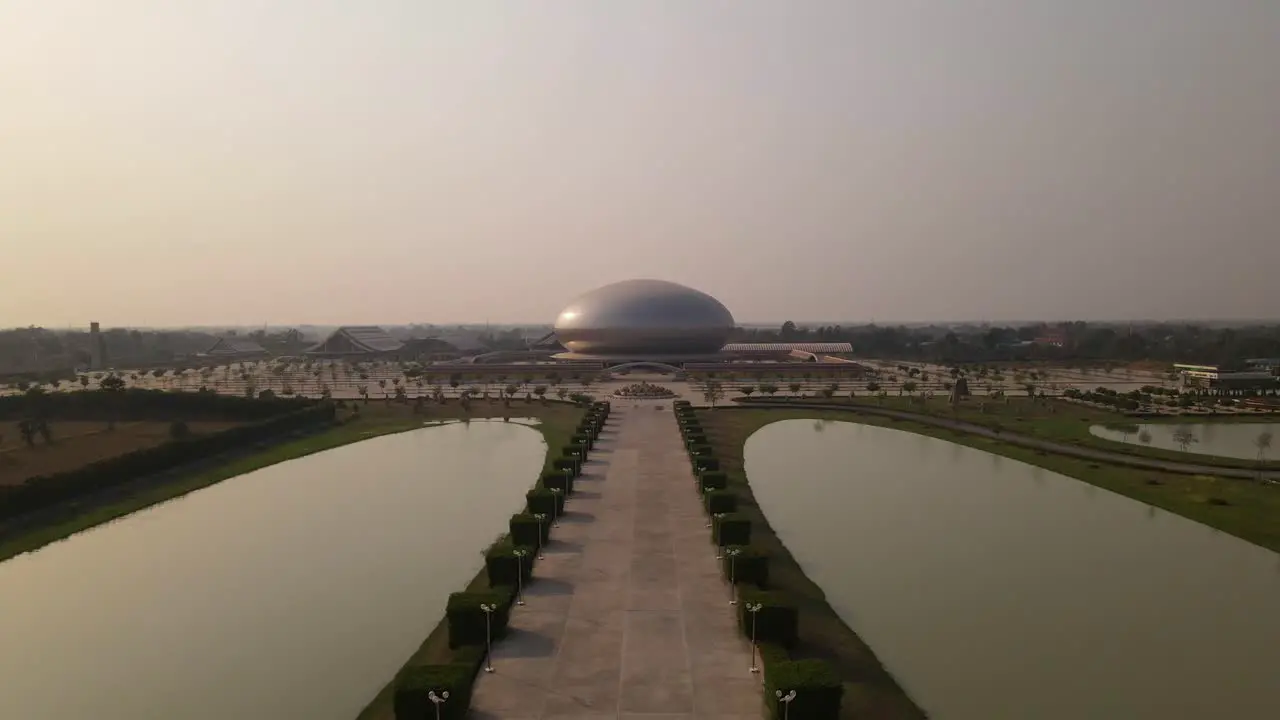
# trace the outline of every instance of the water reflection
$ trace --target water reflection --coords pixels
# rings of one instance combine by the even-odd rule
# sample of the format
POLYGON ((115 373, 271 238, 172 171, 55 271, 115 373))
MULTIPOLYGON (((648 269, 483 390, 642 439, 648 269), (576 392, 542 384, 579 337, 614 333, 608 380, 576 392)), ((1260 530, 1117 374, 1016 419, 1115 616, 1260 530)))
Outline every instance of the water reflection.
POLYGON ((1040 720, 1270 717, 1280 700, 1274 669, 1280 666, 1280 585, 1275 554, 1179 517, 1146 508, 1133 501, 1056 474, 970 448, 943 452, 922 452, 919 436, 892 429, 836 422, 818 435, 807 421, 783 421, 766 427, 747 441, 746 463, 757 500, 782 538, 841 615, 857 630, 919 703, 936 718, 1036 718, 1040 720))
POLYGON ((1129 428, 1095 425, 1090 428, 1091 435, 1119 442, 1169 450, 1253 460, 1259 457, 1258 437, 1268 432, 1275 436, 1280 435, 1280 423, 1230 422, 1208 422, 1204 423, 1150 423, 1135 425, 1137 432, 1126 432, 1129 428))
POLYGON ((465 584, 481 565, 478 551, 502 531, 542 466, 545 447, 540 434, 516 423, 478 421, 450 424, 371 440, 277 465, 233 479, 0 564, 0 718, 37 720, 171 718, 198 720, 301 718, 351 720, 393 675, 440 618, 449 592, 465 584))

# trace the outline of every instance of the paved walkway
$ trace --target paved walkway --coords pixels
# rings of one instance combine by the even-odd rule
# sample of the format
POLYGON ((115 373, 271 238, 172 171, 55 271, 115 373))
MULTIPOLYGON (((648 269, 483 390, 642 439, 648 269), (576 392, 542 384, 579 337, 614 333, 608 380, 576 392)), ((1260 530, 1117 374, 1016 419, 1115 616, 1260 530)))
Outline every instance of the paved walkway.
MULTIPOLYGON (((908 420, 998 440, 1014 445, 1090 460, 1095 460, 1142 469, 1158 470, 1184 474, 1206 475, 1245 479, 1258 479, 1258 470, 1217 466, 1144 457, 1133 454, 1097 449, 1036 438, 1010 431, 997 432, 984 426, 966 421, 907 411, 872 406, 829 403, 806 403, 802 401, 753 401, 737 403, 744 407, 779 407, 795 409, 839 410, 908 420)), ((1280 480, 1280 470, 1266 470, 1261 476, 1269 480, 1280 480)))
POLYGON ((614 403, 613 413, 545 554, 525 595, 527 605, 513 609, 510 634, 494 647, 494 674, 481 673, 472 699, 472 718, 518 720, 565 718, 625 720, 759 720, 763 714, 759 676, 750 673, 750 646, 737 631, 726 584, 720 576, 693 479, 669 405, 659 411, 651 404, 614 403))

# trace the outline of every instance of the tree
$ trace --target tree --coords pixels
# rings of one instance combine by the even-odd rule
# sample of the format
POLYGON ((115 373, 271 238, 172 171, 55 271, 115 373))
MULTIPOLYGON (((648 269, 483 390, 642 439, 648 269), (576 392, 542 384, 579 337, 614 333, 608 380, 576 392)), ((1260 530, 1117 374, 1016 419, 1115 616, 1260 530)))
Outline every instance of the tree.
POLYGON ((902 390, 906 392, 909 396, 913 394, 917 388, 917 383, 912 380, 907 380, 902 383, 902 390))
POLYGON ((191 433, 189 427, 186 422, 179 420, 171 423, 169 429, 170 438, 176 441, 180 441, 189 437, 191 433))
POLYGON ((556 395, 559 399, 563 401, 567 397, 568 393, 568 389, 562 386, 557 388, 556 395))
POLYGON ((748 398, 756 391, 756 387, 752 385, 746 385, 738 388, 738 392, 744 396, 748 398))
POLYGON ((29 419, 24 419, 18 423, 18 427, 19 433, 24 443, 30 448, 34 448, 35 444, 35 438, 37 431, 35 422, 29 419))
POLYGON ((879 391, 881 387, 879 383, 875 381, 868 381, 865 386, 867 391, 874 394, 879 391))
POLYGON ((1261 431, 1254 439, 1254 444, 1258 451, 1258 461, 1261 467, 1266 461, 1266 455, 1272 444, 1273 436, 1272 432, 1268 431, 1261 431))
POLYGON ((832 387, 828 386, 828 387, 823 388, 821 392, 824 398, 830 399, 835 395, 835 391, 832 387))
POLYGON ((789 390, 792 392, 793 396, 798 396, 800 392, 802 387, 800 383, 796 382, 791 382, 788 386, 789 390))
POLYGON ((1183 452, 1187 452, 1190 446, 1199 441, 1189 427, 1181 426, 1174 431, 1173 435, 1173 439, 1180 447, 1183 452))
POLYGON ((544 385, 536 385, 533 390, 533 392, 539 399, 545 403, 545 397, 548 390, 548 387, 544 385))
POLYGON ((1141 430, 1138 434, 1138 439, 1141 443, 1145 445, 1149 444, 1152 440, 1152 436, 1150 432, 1146 430, 1141 430))
POLYGON ((81 385, 82 389, 87 389, 89 382, 89 377, 86 375, 80 375, 78 379, 79 384, 81 385))
POLYGON ((767 384, 761 384, 759 388, 761 392, 762 392, 768 395, 772 398, 776 393, 779 389, 777 385, 771 383, 767 384))
POLYGON ((713 409, 716 405, 716 403, 724 398, 725 393, 720 383, 716 382, 708 382, 704 387, 703 398, 710 404, 713 409))
POLYGON ((356 387, 357 392, 364 400, 366 404, 369 402, 369 388, 367 384, 361 384, 356 387))

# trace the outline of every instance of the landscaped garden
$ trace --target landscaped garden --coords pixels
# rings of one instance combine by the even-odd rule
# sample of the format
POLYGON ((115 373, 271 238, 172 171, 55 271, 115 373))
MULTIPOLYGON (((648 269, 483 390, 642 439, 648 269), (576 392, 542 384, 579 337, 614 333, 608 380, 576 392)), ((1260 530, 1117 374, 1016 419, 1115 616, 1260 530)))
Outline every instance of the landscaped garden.
POLYGON ((626 385, 614 391, 615 397, 630 399, 669 399, 677 395, 667 387, 646 382, 640 382, 626 385))

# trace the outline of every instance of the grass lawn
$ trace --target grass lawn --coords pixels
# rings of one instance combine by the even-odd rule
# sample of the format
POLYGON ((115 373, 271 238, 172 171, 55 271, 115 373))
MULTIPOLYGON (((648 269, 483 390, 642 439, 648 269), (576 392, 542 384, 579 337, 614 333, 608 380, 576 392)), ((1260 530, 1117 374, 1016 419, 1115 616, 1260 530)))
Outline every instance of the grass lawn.
MULTIPOLYGON (((493 415, 476 414, 486 412, 487 403, 481 401, 474 403, 472 417, 493 417, 505 414, 511 417, 538 417, 542 422, 539 427, 547 443, 547 452, 543 469, 550 469, 552 460, 560 456, 560 448, 567 444, 584 413, 582 409, 564 403, 553 403, 543 406, 536 401, 529 405, 517 399, 508 410, 497 403, 491 405, 493 415)), ((415 653, 409 657, 400 672, 412 667, 452 662, 452 654, 448 647, 448 632, 446 620, 443 616, 415 653)), ((358 720, 394 720, 394 677, 388 683, 359 715, 358 720)), ((466 587, 455 588, 450 591, 476 591, 489 589, 486 574, 483 566, 466 587)), ((459 549, 460 552, 480 551, 485 548, 459 549)), ((455 404, 444 408, 459 409, 455 404)))
MULTIPOLYGON (((37 437, 35 447, 26 446, 15 428, 6 427, 0 448, 0 485, 19 484, 29 477, 52 474, 72 470, 91 463, 141 449, 159 445, 170 440, 170 422, 140 421, 118 423, 113 431, 103 422, 65 421, 50 421, 53 437, 53 444, 46 444, 37 437)), ((187 425, 192 434, 205 434, 218 432, 240 424, 232 421, 188 421, 187 425)))
MULTIPOLYGON (((49 521, 9 534, 0 526, 0 561, 38 548, 84 530, 233 477, 281 462, 377 436, 419 428, 425 423, 450 419, 498 417, 537 417, 544 421, 540 427, 551 449, 565 445, 583 411, 567 404, 551 402, 547 404, 514 402, 509 409, 498 403, 475 402, 468 411, 455 401, 445 405, 425 404, 421 414, 414 414, 410 405, 373 401, 359 406, 359 420, 230 457, 219 458, 166 474, 164 481, 140 481, 112 490, 106 497, 58 508, 49 521)), ((339 410, 339 417, 347 417, 351 410, 339 410)), ((116 432, 123 432, 128 424, 120 423, 116 432)))
MULTIPOLYGON (((971 397, 955 409, 941 396, 926 401, 920 398, 889 396, 882 401, 871 397, 846 398, 830 400, 805 398, 804 402, 832 402, 876 406, 953 418, 1049 440, 1146 457, 1221 467, 1256 468, 1258 463, 1251 460, 1147 447, 1100 438, 1089 432, 1092 425, 1154 423, 1166 424, 1187 423, 1251 423, 1280 421, 1276 416, 1254 415, 1185 416, 1162 418, 1131 418, 1120 413, 1096 409, 1057 399, 1033 401, 1024 397, 1008 397, 1007 402, 1000 400, 988 400, 983 411, 981 398, 971 397)), ((1280 468, 1280 462, 1272 460, 1265 465, 1270 468, 1280 468)))
POLYGON ((775 534, 757 505, 743 469, 743 449, 746 439, 760 427, 777 420, 827 415, 823 411, 731 409, 714 410, 698 409, 698 413, 709 440, 728 477, 728 488, 739 494, 739 511, 749 517, 752 523, 752 542, 770 555, 769 580, 771 589, 783 590, 795 598, 800 610, 800 640, 791 655, 795 658, 819 658, 831 662, 846 683, 841 718, 865 720, 905 720, 922 718, 926 716, 882 666, 872 650, 836 614, 826 601, 823 591, 811 581, 775 534))

